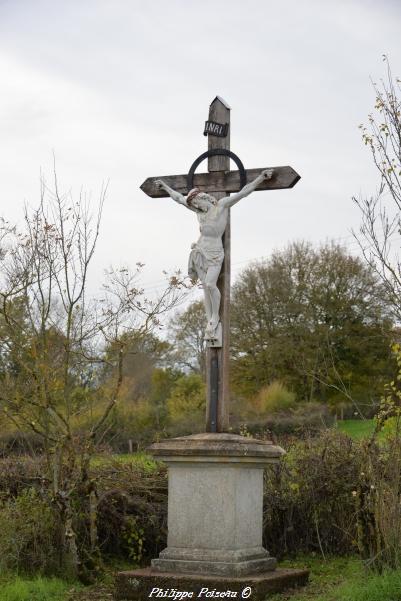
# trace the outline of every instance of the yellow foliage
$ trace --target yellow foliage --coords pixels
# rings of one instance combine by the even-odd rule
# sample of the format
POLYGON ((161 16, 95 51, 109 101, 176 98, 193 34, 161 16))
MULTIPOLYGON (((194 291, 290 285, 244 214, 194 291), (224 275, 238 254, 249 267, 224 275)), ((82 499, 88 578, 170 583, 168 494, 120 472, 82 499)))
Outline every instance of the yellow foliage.
POLYGON ((170 396, 167 400, 168 413, 173 420, 203 411, 205 406, 205 390, 204 385, 199 375, 195 374, 189 375, 179 379, 174 387, 170 396))
POLYGON ((296 404, 296 397, 294 393, 286 388, 282 382, 276 380, 271 383, 260 390, 255 399, 255 404, 260 413, 273 413, 279 411, 284 411, 293 408, 296 404))

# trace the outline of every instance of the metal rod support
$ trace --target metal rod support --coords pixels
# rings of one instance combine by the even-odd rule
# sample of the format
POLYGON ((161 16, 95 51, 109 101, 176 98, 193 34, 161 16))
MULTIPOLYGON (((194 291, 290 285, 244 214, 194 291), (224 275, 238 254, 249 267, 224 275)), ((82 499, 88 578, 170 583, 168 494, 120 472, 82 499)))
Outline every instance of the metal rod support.
POLYGON ((210 432, 217 432, 217 413, 218 401, 219 379, 219 372, 218 357, 216 352, 213 352, 213 356, 211 357, 210 374, 210 432))

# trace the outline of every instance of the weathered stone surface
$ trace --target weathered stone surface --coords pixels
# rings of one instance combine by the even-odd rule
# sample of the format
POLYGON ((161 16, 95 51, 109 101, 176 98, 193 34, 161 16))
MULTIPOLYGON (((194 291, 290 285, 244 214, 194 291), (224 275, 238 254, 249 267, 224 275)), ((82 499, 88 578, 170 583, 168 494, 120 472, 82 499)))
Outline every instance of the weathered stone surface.
POLYGON ((203 561, 207 560, 219 562, 228 561, 241 561, 253 559, 263 559, 269 557, 268 553, 262 546, 254 547, 242 548, 237 550, 225 549, 202 549, 191 547, 193 548, 181 548, 170 546, 161 552, 159 557, 166 559, 171 559, 195 561, 203 561))
POLYGON ((163 441, 152 445, 151 450, 156 457, 166 462, 169 468, 168 518, 168 545, 152 563, 153 570, 213 575, 238 576, 274 570, 277 563, 262 546, 263 506, 263 466, 277 462, 284 451, 268 442, 225 433, 207 433, 163 441))
POLYGON ((277 562, 275 558, 266 556, 265 558, 257 559, 250 559, 243 561, 225 561, 197 560, 155 559, 152 560, 152 568, 154 572, 170 572, 192 574, 200 574, 208 576, 214 576, 239 577, 271 571, 275 570, 277 562))
MULTIPOLYGON (((173 463, 169 468, 168 527, 167 550, 162 551, 160 559, 195 561, 199 563, 198 572, 222 573, 220 568, 217 572, 210 571, 210 563, 214 561, 225 562, 228 575, 228 563, 232 564, 231 575, 238 574, 234 564, 239 561, 249 561, 255 559, 255 549, 266 556, 262 544, 263 500, 263 470, 260 466, 254 467, 237 463, 204 464, 200 463, 173 463), (202 561, 208 564, 203 568, 199 565, 202 561)), ((172 570, 171 564, 158 563, 158 569, 172 570)), ((186 564, 182 563, 174 567, 174 571, 179 571, 181 565, 187 573, 186 564)))
POLYGON ((169 596, 176 600, 222 598, 228 599, 232 598, 237 599, 247 598, 251 601, 263 601, 267 595, 293 587, 303 586, 308 582, 309 571, 305 569, 279 569, 265 573, 251 576, 230 578, 215 576, 178 574, 170 573, 156 573, 149 568, 140 570, 121 572, 117 574, 115 585, 115 600, 120 601, 144 601, 148 599, 157 599, 157 589, 164 592, 168 590, 167 595, 174 590, 174 595, 169 596), (216 597, 216 593, 225 593, 225 596, 216 597), (209 594, 215 590, 214 597, 209 594), (185 593, 179 597, 179 593, 185 593))
POLYGON ((258 440, 227 433, 203 433, 184 437, 168 439, 151 445, 148 450, 157 458, 167 462, 180 461, 180 462, 195 461, 205 462, 207 457, 209 462, 235 462, 261 464, 276 463, 285 452, 281 447, 273 445, 271 441, 258 440))

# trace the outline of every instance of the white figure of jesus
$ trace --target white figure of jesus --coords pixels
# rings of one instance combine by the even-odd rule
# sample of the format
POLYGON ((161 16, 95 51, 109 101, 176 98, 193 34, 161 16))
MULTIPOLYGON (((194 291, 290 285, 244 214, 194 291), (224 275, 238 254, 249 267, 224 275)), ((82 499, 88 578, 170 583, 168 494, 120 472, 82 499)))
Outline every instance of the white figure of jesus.
POLYGON ((216 345, 221 338, 221 327, 219 314, 221 295, 217 283, 224 257, 224 251, 222 237, 226 227, 228 218, 228 210, 240 200, 252 193, 261 182, 272 177, 274 169, 265 169, 253 181, 247 184, 237 193, 218 200, 211 195, 194 188, 185 196, 169 187, 163 180, 157 180, 156 185, 166 191, 173 200, 196 213, 198 218, 200 230, 200 236, 197 242, 192 245, 189 260, 188 273, 193 282, 200 280, 204 293, 204 304, 208 323, 204 339, 211 344, 216 345))

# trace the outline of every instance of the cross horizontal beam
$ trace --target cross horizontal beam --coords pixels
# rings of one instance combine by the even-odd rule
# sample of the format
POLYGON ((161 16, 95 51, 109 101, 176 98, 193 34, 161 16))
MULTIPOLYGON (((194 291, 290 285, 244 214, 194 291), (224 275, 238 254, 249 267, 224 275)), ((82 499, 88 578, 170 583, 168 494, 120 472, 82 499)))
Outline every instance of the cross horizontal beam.
MULTIPOLYGON (((238 192, 240 189, 240 175, 238 170, 222 172, 199 173, 194 175, 194 186, 204 192, 213 193, 222 192, 227 193, 238 192)), ((171 175, 147 178, 141 186, 142 191, 152 198, 159 198, 169 196, 166 192, 156 186, 156 180, 161 179, 170 187, 184 195, 188 194, 187 183, 187 175, 171 175)), ((273 167, 274 171, 272 178, 264 181, 255 189, 258 191, 292 188, 300 179, 300 175, 290 166, 273 167)), ((262 170, 269 168, 266 167, 246 170, 247 182, 254 180, 262 170)))

